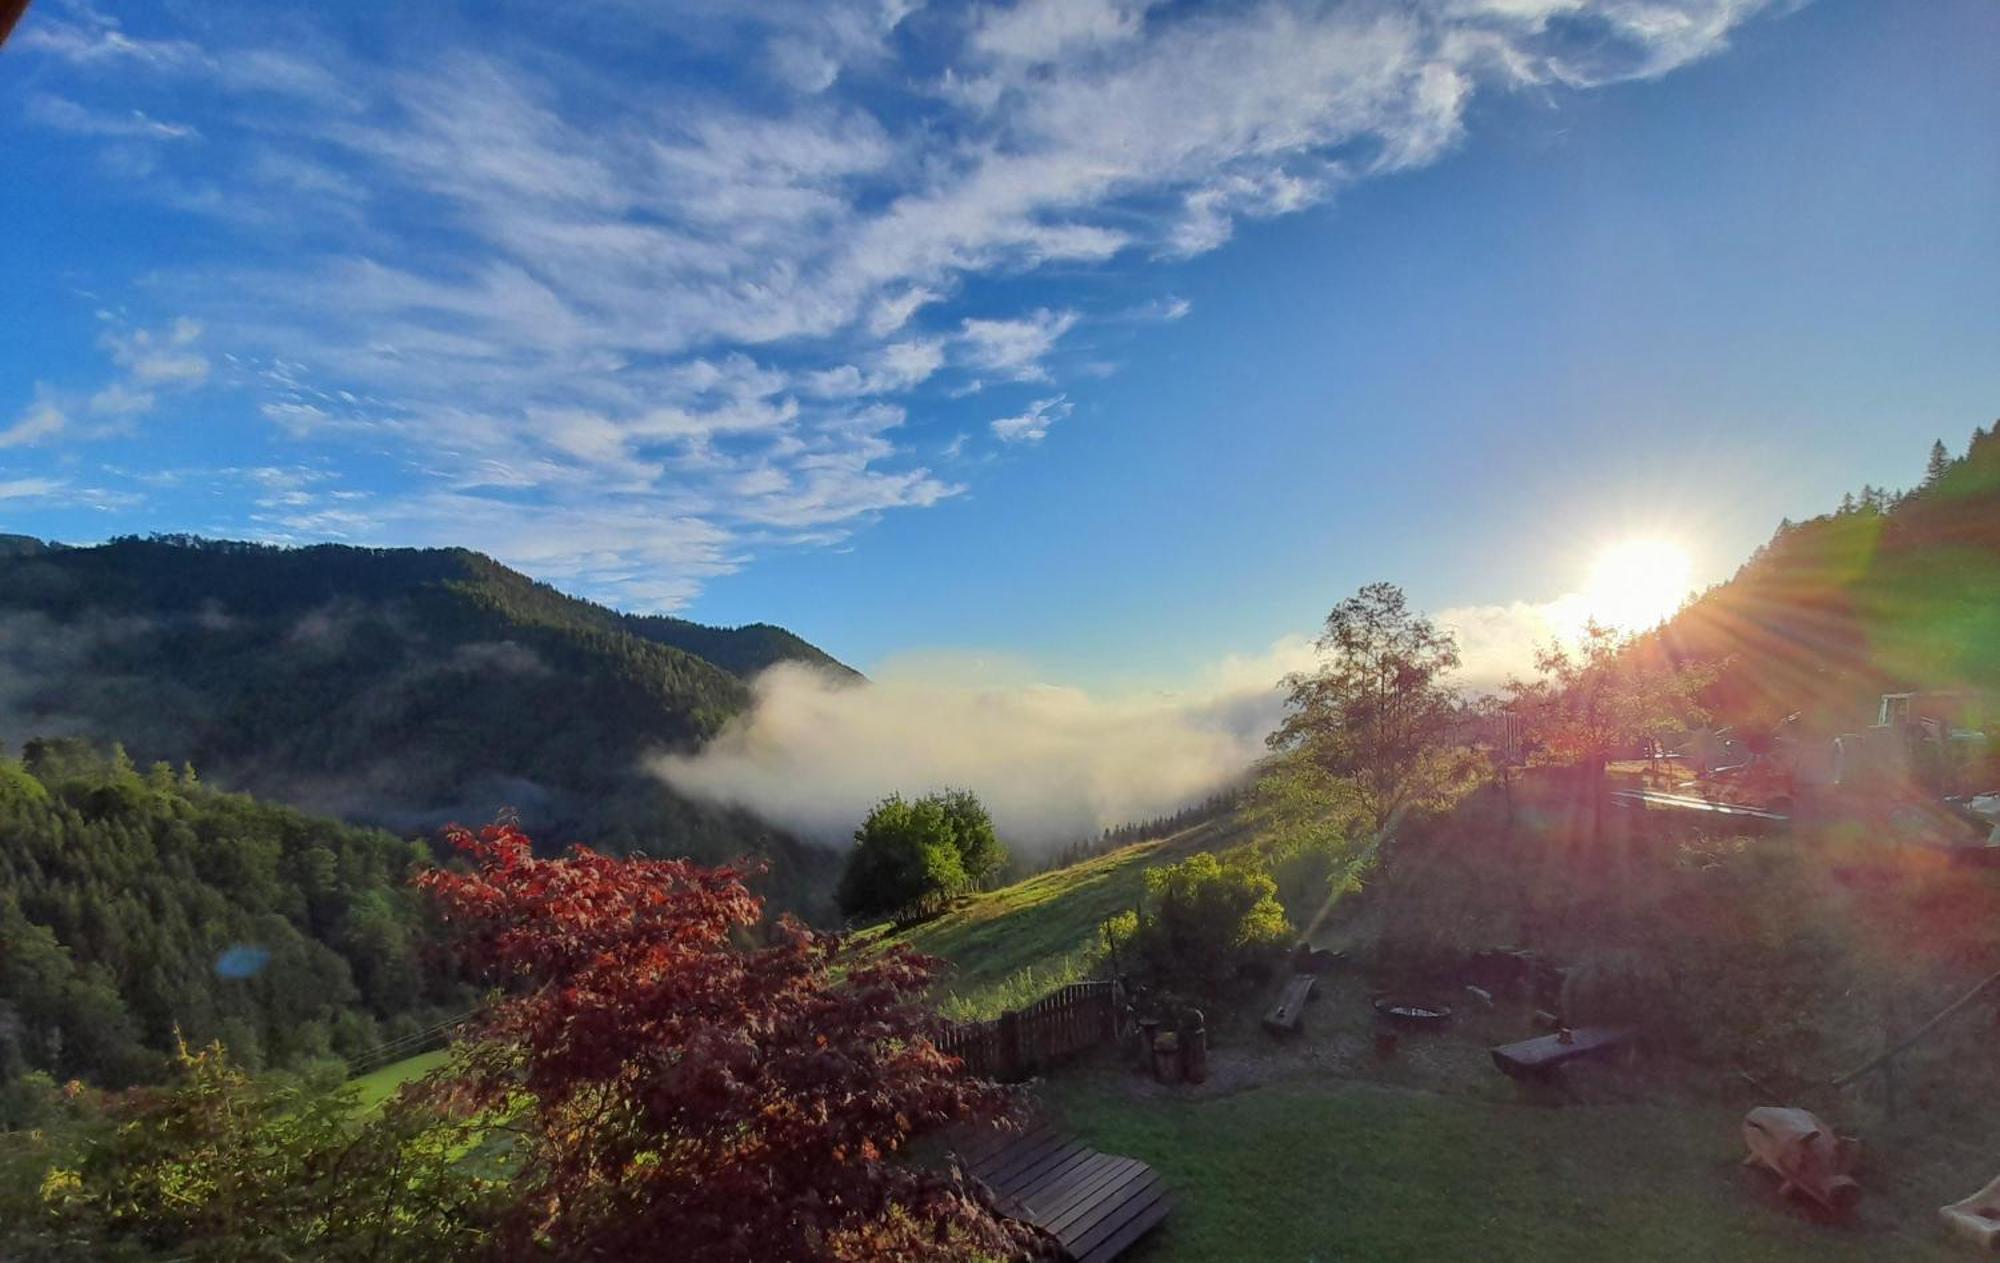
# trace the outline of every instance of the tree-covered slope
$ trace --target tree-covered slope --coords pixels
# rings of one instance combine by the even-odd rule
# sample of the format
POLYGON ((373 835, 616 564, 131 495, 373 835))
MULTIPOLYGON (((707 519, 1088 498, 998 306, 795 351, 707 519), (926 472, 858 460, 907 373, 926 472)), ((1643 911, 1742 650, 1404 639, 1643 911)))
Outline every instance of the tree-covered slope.
POLYGON ((1938 448, 1923 485, 1898 496, 1869 487, 1833 512, 1799 523, 1786 522, 1729 582, 1709 591, 1642 643, 1643 648, 1720 667, 1707 698, 1718 720, 1763 731, 1793 712, 1804 712, 1817 725, 1839 730, 1868 724, 1882 691, 1951 690, 2000 699, 2000 436, 1981 431, 1957 460, 1938 448))
POLYGON ((779 660, 832 661, 779 628, 712 629, 668 619, 638 619, 574 598, 466 550, 382 550, 329 546, 290 549, 174 538, 0 554, 0 739, 67 733, 123 742, 139 761, 191 762, 216 784, 402 831, 431 829, 453 818, 479 822, 508 807, 551 846, 578 839, 613 850, 642 849, 715 861, 753 852, 774 859, 768 890, 784 904, 809 906, 827 858, 746 816, 684 801, 644 768, 650 754, 695 748, 749 703, 748 673, 779 660))
POLYGON ((0 1083, 30 1069, 111 1084, 152 1079, 164 1065, 177 1030, 193 1045, 219 1038, 252 1067, 358 1053, 468 1007, 469 993, 440 977, 427 955, 423 908, 407 882, 413 866, 429 858, 427 846, 200 786, 189 772, 160 765, 142 774, 116 749, 107 755, 80 741, 33 741, 18 760, 0 758, 0 1083))

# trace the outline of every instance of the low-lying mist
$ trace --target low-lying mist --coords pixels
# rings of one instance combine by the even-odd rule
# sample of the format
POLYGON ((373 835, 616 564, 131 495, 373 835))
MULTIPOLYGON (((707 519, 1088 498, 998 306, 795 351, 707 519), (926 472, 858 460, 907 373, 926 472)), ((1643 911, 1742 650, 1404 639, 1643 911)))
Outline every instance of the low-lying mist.
POLYGON ((775 667, 757 678, 755 706, 696 755, 661 758, 655 767, 677 790, 692 796, 743 806, 806 837, 830 843, 844 843, 875 802, 889 793, 917 794, 945 786, 970 788, 986 803, 1005 842, 1032 855, 1095 834, 1104 827, 1165 814, 1232 783, 1259 757, 1280 710, 1279 669, 1255 670, 1239 682, 1220 677, 1201 695, 1148 695, 1114 698, 1019 679, 969 682, 966 661, 891 664, 868 683, 841 682, 796 664, 775 667))
MULTIPOLYGON (((889 793, 917 794, 947 786, 972 789, 986 803, 1005 842, 1030 854, 1093 836, 1105 827, 1166 815, 1239 779, 1260 756, 1283 711, 1282 676, 1314 665, 1311 639, 1293 634, 1256 655, 1229 658, 1200 674, 1200 683, 1184 691, 1111 697, 1035 682, 1031 674, 972 655, 920 655, 893 662, 859 685, 788 663, 765 672, 755 683, 755 705, 697 754, 656 759, 654 769, 683 794, 746 808, 809 839, 843 845, 874 803, 889 793)), ((1458 607, 1439 612, 1437 622, 1458 637, 1464 663, 1454 682, 1470 693, 1496 691, 1509 675, 1532 674, 1534 649, 1566 634, 1581 598, 1569 594, 1547 602, 1458 607)))

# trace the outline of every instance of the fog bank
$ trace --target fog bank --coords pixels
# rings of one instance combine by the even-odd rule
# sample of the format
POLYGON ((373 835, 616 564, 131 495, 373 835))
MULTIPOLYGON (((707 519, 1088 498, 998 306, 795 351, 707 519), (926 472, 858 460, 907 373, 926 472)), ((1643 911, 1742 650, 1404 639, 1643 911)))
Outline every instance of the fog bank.
MULTIPOLYGON (((1031 852, 1061 846, 1111 826, 1169 813, 1235 781, 1266 751, 1263 742, 1282 717, 1281 677, 1311 668, 1316 658, 1310 637, 1293 634, 1257 654, 1229 657, 1203 671, 1186 690, 1109 696, 1041 682, 1023 665, 971 654, 912 655, 888 663, 867 683, 842 682, 795 663, 772 668, 754 682, 755 703, 698 754, 657 758, 653 768, 676 789, 690 796, 744 807, 809 839, 843 846, 874 803, 889 793, 917 794, 946 786, 970 788, 987 804, 1005 841, 1031 852)), ((1510 675, 1531 676, 1535 649, 1573 633, 1580 597, 1566 595, 1547 601, 1441 610, 1435 621, 1458 636, 1463 664, 1452 682, 1470 692, 1496 691, 1510 675)))
POLYGON ((802 666, 780 665, 757 678, 755 705, 696 755, 659 758, 655 768, 676 790, 700 798, 742 805, 809 838, 843 845, 874 802, 893 791, 911 795, 950 785, 972 789, 986 803, 1005 842, 1032 852, 1060 846, 1114 825, 1167 813, 1230 784, 1258 757, 1279 713, 1278 666, 1260 670, 1238 662, 1218 671, 1199 694, 1155 694, 1110 698, 1018 677, 996 679, 991 662, 931 658, 890 664, 868 683, 840 683, 802 666))

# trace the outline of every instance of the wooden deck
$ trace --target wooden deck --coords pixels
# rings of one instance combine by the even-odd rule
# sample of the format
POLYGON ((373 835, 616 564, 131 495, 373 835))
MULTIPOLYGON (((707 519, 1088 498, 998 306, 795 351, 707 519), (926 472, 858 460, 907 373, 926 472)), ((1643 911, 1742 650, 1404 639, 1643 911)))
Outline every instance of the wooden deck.
POLYGON ((1159 1175, 1139 1160, 1103 1154, 1057 1132, 1044 1123, 1017 1135, 990 1134, 968 1143, 960 1152, 966 1171, 990 1187, 1001 1205, 1013 1217, 1032 1224, 1053 1236, 1074 1263, 1108 1263, 1168 1216, 1172 1203, 1159 1175))

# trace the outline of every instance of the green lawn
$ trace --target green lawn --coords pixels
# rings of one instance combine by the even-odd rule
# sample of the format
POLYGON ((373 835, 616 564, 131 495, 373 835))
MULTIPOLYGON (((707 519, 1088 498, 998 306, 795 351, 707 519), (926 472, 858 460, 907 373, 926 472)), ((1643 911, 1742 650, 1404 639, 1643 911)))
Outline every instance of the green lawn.
MULTIPOLYGON (((1933 1207, 1965 1191, 1920 1187, 1888 1190, 1864 1178, 1869 1194, 1856 1227, 1822 1226, 1777 1203, 1769 1177, 1740 1168, 1739 1111, 1722 1105, 1602 1104, 1558 1108, 1474 1099, 1310 1074, 1295 1074, 1238 1091, 1199 1097, 1150 1087, 1125 1070, 1097 1069, 1056 1076, 1040 1089, 1042 1099, 1084 1140, 1103 1151, 1140 1157, 1160 1171, 1177 1195, 1173 1215, 1128 1258, 1137 1263, 1255 1260, 1612 1260, 1719 1263, 1726 1260, 1917 1260, 1965 1257, 1943 1240, 1933 1207)), ((1991 1172, 1967 1170, 1967 1191, 1991 1172)))
POLYGON ((354 1078, 350 1084, 360 1090, 359 1107, 365 1111, 376 1109, 406 1082, 419 1078, 444 1062, 448 1054, 445 1049, 438 1049, 392 1063, 372 1073, 354 1078))
POLYGON ((975 896, 969 905, 897 935, 874 933, 871 941, 904 943, 955 964, 935 990, 941 1012, 957 1020, 989 1018, 1003 1010, 1029 1003, 1058 987, 1088 976, 1101 954, 1099 925, 1117 912, 1133 908, 1142 896, 1145 869, 1203 849, 1216 849, 1236 841, 1237 822, 1228 817, 1192 827, 1164 840, 1132 845, 1074 866, 1038 876, 994 892, 975 896))

